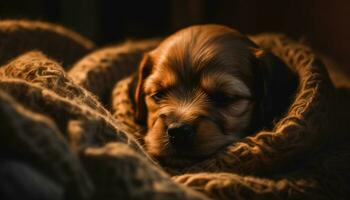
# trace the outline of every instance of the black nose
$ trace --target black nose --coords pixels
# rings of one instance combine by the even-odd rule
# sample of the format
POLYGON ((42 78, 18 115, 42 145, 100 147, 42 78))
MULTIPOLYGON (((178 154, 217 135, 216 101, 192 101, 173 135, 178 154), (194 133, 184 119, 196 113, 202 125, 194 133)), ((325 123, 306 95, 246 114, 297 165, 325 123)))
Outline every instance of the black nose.
POLYGON ((193 145, 194 139, 195 131, 193 126, 188 124, 182 123, 173 123, 169 125, 167 130, 167 134, 169 138, 170 143, 176 147, 183 147, 188 148, 193 145))

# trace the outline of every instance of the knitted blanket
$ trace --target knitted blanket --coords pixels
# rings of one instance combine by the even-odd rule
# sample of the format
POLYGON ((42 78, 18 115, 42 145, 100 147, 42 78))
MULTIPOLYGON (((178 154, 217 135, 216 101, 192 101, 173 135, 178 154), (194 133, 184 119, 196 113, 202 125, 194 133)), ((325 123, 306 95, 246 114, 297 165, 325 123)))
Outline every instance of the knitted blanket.
POLYGON ((344 115, 339 115, 342 109, 337 102, 342 101, 333 85, 323 64, 308 47, 279 34, 266 34, 251 36, 251 39, 264 48, 269 50, 282 59, 299 77, 299 88, 287 114, 277 122, 273 130, 264 130, 228 147, 210 158, 184 169, 176 169, 164 168, 149 157, 142 147, 142 136, 140 132, 143 128, 133 121, 133 104, 129 91, 134 73, 144 52, 153 48, 159 43, 158 39, 139 41, 132 41, 95 50, 93 43, 79 35, 60 26, 41 22, 10 20, 0 21, 0 107, 0 123, 1 127, 0 142, 0 199, 189 199, 232 199, 236 198, 253 199, 328 199, 332 198, 346 199, 350 186, 347 182, 350 177, 350 147, 345 123, 339 124, 344 115))

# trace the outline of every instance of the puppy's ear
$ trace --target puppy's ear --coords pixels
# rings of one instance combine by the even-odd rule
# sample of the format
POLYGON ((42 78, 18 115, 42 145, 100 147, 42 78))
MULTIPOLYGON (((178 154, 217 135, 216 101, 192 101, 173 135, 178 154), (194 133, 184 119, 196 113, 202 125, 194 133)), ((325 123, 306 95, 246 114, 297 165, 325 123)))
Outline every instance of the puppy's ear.
POLYGON ((142 124, 146 123, 147 113, 147 108, 145 102, 145 96, 143 88, 144 82, 146 78, 150 75, 152 68, 152 62, 150 56, 146 53, 143 57, 142 61, 141 61, 138 69, 137 82, 137 83, 134 95, 134 99, 136 107, 135 112, 136 116, 135 116, 137 121, 142 124))
POLYGON ((273 124, 274 120, 280 117, 287 111, 294 96, 298 85, 298 80, 297 76, 288 66, 283 63, 283 61, 269 51, 257 48, 252 50, 256 61, 255 81, 254 88, 256 98, 258 104, 256 109, 258 109, 255 117, 260 118, 255 120, 260 122, 256 123, 260 128, 271 128, 273 124))

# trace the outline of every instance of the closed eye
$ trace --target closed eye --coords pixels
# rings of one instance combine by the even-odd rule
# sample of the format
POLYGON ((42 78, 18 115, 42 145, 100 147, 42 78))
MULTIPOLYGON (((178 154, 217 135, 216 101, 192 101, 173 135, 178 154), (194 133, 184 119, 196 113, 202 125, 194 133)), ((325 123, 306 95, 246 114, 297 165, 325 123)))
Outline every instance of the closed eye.
POLYGON ((154 93, 151 95, 151 98, 157 103, 159 103, 165 96, 165 92, 163 91, 158 91, 154 93))
POLYGON ((245 99, 251 99, 250 97, 246 97, 237 95, 228 94, 224 92, 220 91, 216 91, 208 94, 209 97, 211 102, 215 104, 216 106, 221 107, 226 107, 240 100, 245 99))

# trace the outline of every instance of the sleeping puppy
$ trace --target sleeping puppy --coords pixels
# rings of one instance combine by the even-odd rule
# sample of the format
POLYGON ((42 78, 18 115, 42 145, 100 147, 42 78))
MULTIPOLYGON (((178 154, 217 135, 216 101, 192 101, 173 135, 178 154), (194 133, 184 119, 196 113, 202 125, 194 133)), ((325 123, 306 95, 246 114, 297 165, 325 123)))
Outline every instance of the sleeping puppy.
POLYGON ((147 128, 144 137, 144 145, 149 154, 165 165, 180 167, 185 166, 213 154, 224 147, 262 128, 269 128, 274 118, 280 116, 286 109, 296 86, 295 75, 274 55, 261 49, 246 37, 238 32, 225 26, 215 25, 200 25, 183 29, 167 38, 155 49, 150 52, 146 53, 140 65, 135 92, 136 116, 138 122, 144 123, 147 128))

